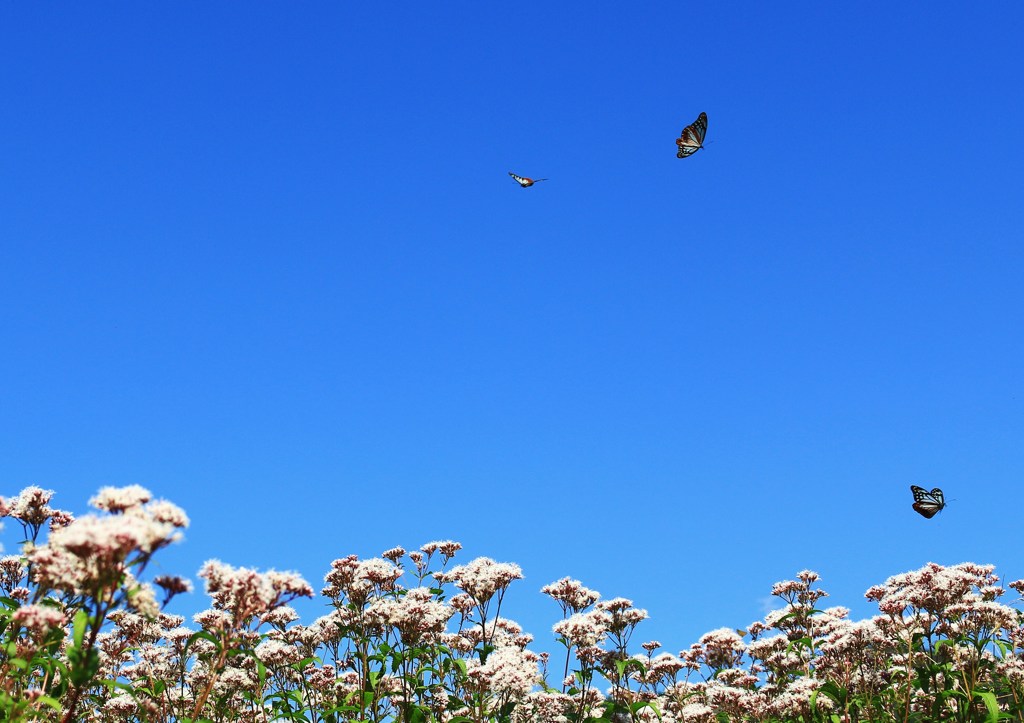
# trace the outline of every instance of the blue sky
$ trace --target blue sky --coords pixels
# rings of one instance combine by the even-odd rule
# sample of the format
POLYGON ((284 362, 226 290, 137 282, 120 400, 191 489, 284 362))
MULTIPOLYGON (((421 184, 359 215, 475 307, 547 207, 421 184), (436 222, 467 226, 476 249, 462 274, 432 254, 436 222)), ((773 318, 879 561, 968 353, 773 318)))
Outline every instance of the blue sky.
POLYGON ((1021 78, 1024 11, 1019 4, 895 6, 889 3, 265 3, 184 2, 167 5, 6 3, 0 10, 0 492, 10 496, 31 483, 59 491, 55 503, 80 514, 99 486, 141 484, 184 507, 193 521, 185 542, 163 556, 161 572, 192 576, 205 559, 300 571, 317 587, 333 558, 450 538, 465 544, 463 562, 481 554, 524 567, 506 609, 547 647, 558 606, 539 595, 540 586, 569 574, 608 597, 627 596, 653 616, 636 635, 680 650, 711 628, 745 625, 761 616, 771 584, 808 567, 821 573, 831 601, 866 616, 865 588, 925 563, 992 562, 1010 579, 1024 577, 1015 517, 1024 460, 1021 78), (930 522, 911 511, 910 483, 945 488, 950 506, 930 522), (703 110, 710 117, 706 149, 679 161, 673 139, 703 110), (524 191, 506 176, 509 171, 550 180, 524 191))

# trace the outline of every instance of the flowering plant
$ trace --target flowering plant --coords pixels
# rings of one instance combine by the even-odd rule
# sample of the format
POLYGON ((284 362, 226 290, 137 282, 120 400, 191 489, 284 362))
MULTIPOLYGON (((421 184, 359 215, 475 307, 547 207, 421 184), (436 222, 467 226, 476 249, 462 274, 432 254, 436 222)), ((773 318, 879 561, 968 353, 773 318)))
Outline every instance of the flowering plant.
MULTIPOLYGON (((548 677, 551 655, 530 649, 534 639, 500 612, 511 583, 523 577, 519 566, 482 557, 452 566, 461 544, 450 541, 431 542, 412 552, 396 546, 376 558, 343 557, 332 561, 321 591, 331 611, 306 626, 289 603, 313 595, 313 588, 296 573, 235 568, 213 559, 198 571, 211 602, 186 628, 184 617, 161 612, 171 597, 192 590, 187 580, 164 575, 145 582, 146 567, 156 553, 179 538, 189 518, 177 507, 136 486, 102 490, 90 503, 100 512, 78 518, 49 506, 53 493, 33 486, 0 503, 0 514, 22 525, 21 553, 0 558, 0 720, 150 722, 242 721, 512 723, 787 721, 950 721, 1024 720, 1024 619, 1018 610, 998 601, 1005 593, 991 566, 968 563, 946 567, 934 564, 894 577, 866 592, 880 613, 854 622, 845 607, 822 607, 817 574, 807 570, 772 589, 782 607, 744 629, 720 628, 675 655, 653 640, 631 650, 635 631, 648 614, 626 598, 603 599, 578 581, 566 577, 541 589, 562 611, 552 631, 563 651, 554 683, 548 677)), ((1008 586, 1024 595, 1024 580, 1008 586)))

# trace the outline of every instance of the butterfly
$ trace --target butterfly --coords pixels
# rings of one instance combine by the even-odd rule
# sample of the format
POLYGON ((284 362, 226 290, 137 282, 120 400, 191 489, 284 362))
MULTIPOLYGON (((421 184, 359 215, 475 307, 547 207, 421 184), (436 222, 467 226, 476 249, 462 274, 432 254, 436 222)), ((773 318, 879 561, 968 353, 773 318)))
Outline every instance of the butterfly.
POLYGON ((546 178, 536 179, 532 179, 516 175, 515 173, 509 172, 509 175, 524 188, 529 187, 533 185, 537 182, 548 180, 550 180, 546 178))
POLYGON ((919 486, 911 485, 911 490, 914 497, 913 509, 926 518, 931 518, 945 507, 944 495, 940 488, 933 488, 930 492, 919 486))
POLYGON ((693 154, 702 147, 707 128, 707 113, 701 112, 696 121, 685 127, 676 142, 679 148, 677 155, 678 158, 684 158, 693 154))

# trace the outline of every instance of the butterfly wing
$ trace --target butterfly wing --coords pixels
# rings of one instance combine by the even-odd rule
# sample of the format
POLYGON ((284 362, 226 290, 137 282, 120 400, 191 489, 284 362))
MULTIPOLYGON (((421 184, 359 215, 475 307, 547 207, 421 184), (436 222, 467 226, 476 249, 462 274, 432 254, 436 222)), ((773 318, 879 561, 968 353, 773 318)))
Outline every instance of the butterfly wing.
POLYGON ((914 497, 913 509, 926 518, 930 519, 945 507, 944 496, 941 488, 933 488, 930 492, 916 485, 911 485, 911 490, 914 497))
POLYGON ((519 176, 509 171, 509 175, 524 188, 533 185, 534 181, 530 179, 525 177, 519 176))
POLYGON ((701 112, 697 119, 692 123, 684 128, 680 136, 676 141, 678 147, 677 158, 683 158, 688 157, 704 146, 703 143, 707 128, 707 113, 701 112))
POLYGON ((926 518, 931 519, 942 508, 939 505, 928 502, 916 502, 912 504, 913 509, 926 518))

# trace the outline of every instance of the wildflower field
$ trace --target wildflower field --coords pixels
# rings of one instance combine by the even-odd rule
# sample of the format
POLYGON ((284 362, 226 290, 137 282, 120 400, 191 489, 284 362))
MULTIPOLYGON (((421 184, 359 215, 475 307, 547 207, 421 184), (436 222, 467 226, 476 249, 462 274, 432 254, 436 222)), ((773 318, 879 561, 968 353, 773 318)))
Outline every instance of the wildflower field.
MULTIPOLYGON (((502 602, 522 575, 519 566, 482 557, 462 562, 457 541, 428 542, 415 552, 396 547, 368 560, 350 556, 331 562, 318 595, 329 601, 331 613, 303 625, 289 603, 318 593, 296 573, 244 569, 211 560, 199 571, 211 604, 190 621, 161 611, 171 598, 192 588, 184 578, 145 575, 153 556, 177 539, 189 520, 180 508, 136 486, 104 489, 90 502, 100 513, 77 517, 49 506, 53 493, 33 486, 0 503, 8 531, 24 531, 19 547, 0 558, 0 721, 177 721, 444 722, 579 723, 586 721, 963 721, 1024 720, 1024 619, 1018 609, 999 601, 1006 593, 992 566, 967 563, 946 567, 935 564, 894 576, 865 592, 879 612, 868 620, 852 621, 845 607, 823 605, 816 572, 804 571, 771 590, 784 606, 744 629, 718 628, 683 650, 644 639, 637 631, 648 614, 626 598, 605 599, 568 576, 542 588, 558 621, 538 640, 501 614, 502 602)), ((1024 580, 1006 585, 1020 596, 1024 580)))

